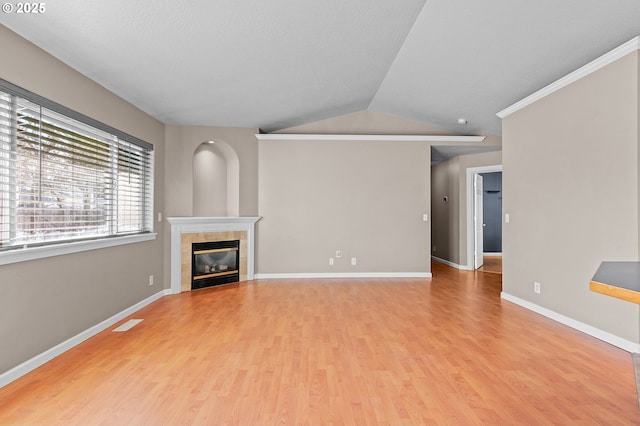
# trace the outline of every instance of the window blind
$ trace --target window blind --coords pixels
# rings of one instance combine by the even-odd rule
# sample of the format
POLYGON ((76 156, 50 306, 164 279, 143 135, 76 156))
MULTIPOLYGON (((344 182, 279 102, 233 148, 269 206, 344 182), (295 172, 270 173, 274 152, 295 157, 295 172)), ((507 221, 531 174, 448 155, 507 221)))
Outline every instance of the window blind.
POLYGON ((0 250, 29 246, 152 231, 153 193, 152 146, 124 134, 109 127, 2 81, 0 87, 0 250))

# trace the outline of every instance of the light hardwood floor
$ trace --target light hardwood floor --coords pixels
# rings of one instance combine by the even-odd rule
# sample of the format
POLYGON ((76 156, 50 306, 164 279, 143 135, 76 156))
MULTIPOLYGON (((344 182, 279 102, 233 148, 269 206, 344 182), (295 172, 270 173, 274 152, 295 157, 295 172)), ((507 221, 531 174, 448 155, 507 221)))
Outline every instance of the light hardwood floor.
POLYGON ((500 274, 460 271, 434 262, 432 279, 269 280, 248 282, 165 297, 131 316, 145 320, 123 334, 107 330, 0 390, 0 424, 208 424, 272 425, 277 424, 465 424, 640 424, 632 355, 499 298, 500 274))
POLYGON ((484 255, 484 261, 483 265, 478 270, 482 272, 495 273, 502 274, 502 256, 496 256, 484 255))

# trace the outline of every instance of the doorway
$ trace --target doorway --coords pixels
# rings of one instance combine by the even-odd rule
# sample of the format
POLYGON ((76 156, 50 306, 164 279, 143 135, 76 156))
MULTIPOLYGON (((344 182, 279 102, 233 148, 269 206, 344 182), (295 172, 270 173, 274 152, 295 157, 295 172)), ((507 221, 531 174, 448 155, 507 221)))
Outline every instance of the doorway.
MULTIPOLYGON (((479 175, 486 173, 502 172, 502 165, 493 165, 490 166, 467 168, 466 178, 467 182, 467 218, 466 222, 467 230, 467 269, 475 270, 481 267, 484 262, 484 226, 487 219, 494 220, 497 218, 479 218, 478 215, 483 216, 485 215, 479 212, 481 208, 484 188, 478 189, 478 183, 483 181, 479 175)), ((498 219, 501 223, 502 212, 500 210, 498 219)))
POLYGON ((483 237, 483 250, 485 256, 499 256, 502 252, 502 172, 492 172, 490 173, 482 173, 483 181, 483 214, 484 218, 483 237))

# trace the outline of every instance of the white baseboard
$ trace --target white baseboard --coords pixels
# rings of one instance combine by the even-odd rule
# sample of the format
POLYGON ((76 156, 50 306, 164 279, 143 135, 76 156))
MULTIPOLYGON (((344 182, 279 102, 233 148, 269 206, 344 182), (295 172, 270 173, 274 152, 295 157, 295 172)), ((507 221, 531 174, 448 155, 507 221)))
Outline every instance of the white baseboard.
POLYGON ((449 261, 432 255, 431 257, 432 259, 433 260, 455 268, 461 270, 471 270, 468 266, 464 265, 460 265, 449 261))
POLYGON ((429 272, 411 272, 407 273, 395 272, 389 273, 271 273, 255 274, 255 279, 288 279, 295 278, 299 279, 318 278, 431 278, 432 274, 429 272))
POLYGON ((640 344, 635 343, 576 320, 535 304, 501 291, 501 298, 535 312, 553 320, 568 326, 591 336, 615 346, 631 353, 640 353, 640 344))
POLYGON ((33 370, 63 353, 118 322, 137 311, 166 295, 172 294, 170 289, 166 289, 153 295, 118 313, 94 326, 74 336, 44 352, 1 374, 0 375, 0 388, 1 388, 14 381, 33 370))
POLYGON ((483 253, 484 258, 485 257, 502 257, 502 252, 487 252, 483 253))

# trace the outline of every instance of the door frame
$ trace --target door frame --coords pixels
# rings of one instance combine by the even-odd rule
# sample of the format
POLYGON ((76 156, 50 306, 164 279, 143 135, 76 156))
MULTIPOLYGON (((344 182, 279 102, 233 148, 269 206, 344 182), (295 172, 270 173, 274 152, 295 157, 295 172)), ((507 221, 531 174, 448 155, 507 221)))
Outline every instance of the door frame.
POLYGON ((467 203, 466 210, 466 221, 467 249, 466 247, 467 255, 465 269, 470 270, 474 270, 474 258, 475 228, 473 223, 474 213, 475 194, 473 180, 475 174, 498 172, 502 172, 502 164, 494 165, 478 167, 472 167, 466 168, 466 199, 467 203))
POLYGON ((483 206, 484 202, 483 177, 481 173, 473 173, 473 180, 474 191, 473 204, 473 222, 474 230, 473 269, 476 270, 483 266, 484 260, 484 231, 483 206))

